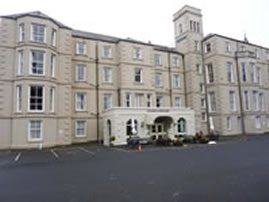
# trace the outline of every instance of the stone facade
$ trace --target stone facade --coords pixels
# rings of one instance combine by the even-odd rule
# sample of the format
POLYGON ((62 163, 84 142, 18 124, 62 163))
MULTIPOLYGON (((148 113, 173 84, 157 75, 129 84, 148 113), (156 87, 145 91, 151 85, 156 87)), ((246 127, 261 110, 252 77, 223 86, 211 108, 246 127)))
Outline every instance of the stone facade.
MULTIPOLYGON (((207 133, 211 127, 223 135, 227 135, 247 133, 263 133, 269 130, 268 82, 269 74, 269 50, 261 46, 215 34, 204 37, 201 10, 189 6, 185 6, 174 14, 175 38, 175 48, 166 47, 130 39, 124 39, 72 29, 40 12, 33 12, 0 17, 0 145, 1 149, 46 147, 83 142, 96 141, 100 142, 104 140, 105 114, 116 107, 115 111, 122 113, 122 109, 131 110, 136 114, 135 110, 156 109, 178 108, 178 117, 185 107, 194 110, 195 114, 195 132, 207 133)), ((194 133, 190 128, 189 135, 194 133)))

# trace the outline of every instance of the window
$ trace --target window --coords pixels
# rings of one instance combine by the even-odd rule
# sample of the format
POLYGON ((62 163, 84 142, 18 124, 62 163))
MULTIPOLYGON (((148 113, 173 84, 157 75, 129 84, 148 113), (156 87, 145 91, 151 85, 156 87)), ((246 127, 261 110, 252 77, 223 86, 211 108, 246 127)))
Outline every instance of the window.
POLYGON ((179 24, 179 33, 182 33, 183 32, 182 25, 183 24, 179 24))
POLYGON ((205 98, 201 98, 201 107, 203 108, 207 107, 206 106, 205 98))
POLYGON ((51 73, 51 77, 55 77, 55 73, 56 63, 56 55, 52 54, 51 57, 51 71, 50 69, 51 73))
POLYGON ((25 25, 24 24, 20 24, 19 27, 19 42, 23 42, 25 39, 25 25))
POLYGON ((192 32, 193 28, 193 21, 191 19, 190 24, 190 29, 192 32))
POLYGON ((112 107, 112 95, 110 94, 104 94, 104 95, 103 99, 104 97, 103 101, 104 103, 103 104, 105 105, 103 106, 104 110, 108 109, 112 107))
POLYGON ((52 30, 51 41, 51 45, 55 47, 56 46, 57 34, 56 30, 54 29, 52 30))
POLYGON ((172 66, 174 67, 178 67, 179 65, 179 58, 175 56, 173 57, 172 58, 172 66))
POLYGON ((77 42, 76 47, 76 54, 82 55, 86 55, 87 52, 86 43, 82 42, 77 42))
POLYGON ((201 32, 200 31, 200 24, 201 23, 197 22, 197 33, 201 32))
POLYGON ((200 51, 200 42, 197 40, 193 41, 195 42, 195 51, 200 51))
POLYGON ((246 110, 250 110, 249 96, 249 95, 248 91, 244 91, 244 109, 246 110))
POLYGON ((31 40, 35 42, 41 43, 45 42, 45 35, 46 29, 45 31, 45 26, 40 24, 32 24, 32 28, 31 32, 32 30, 31 36, 31 40))
POLYGON ((103 81, 106 82, 112 83, 112 68, 108 67, 104 67, 103 70, 103 81))
POLYGON ((231 52, 231 46, 230 42, 226 42, 226 52, 231 52))
POLYGON ((76 111, 86 111, 86 93, 83 93, 80 92, 76 93, 75 97, 76 101, 76 111))
POLYGON ((198 74, 202 74, 203 73, 202 70, 202 66, 200 64, 196 64, 196 70, 198 74))
POLYGON ((181 98, 179 97, 175 97, 175 107, 179 107, 177 108, 181 107, 181 98))
POLYGON ((156 99, 156 107, 158 108, 163 106, 163 96, 157 96, 156 99))
POLYGON ((135 107, 142 107, 143 105, 143 99, 144 95, 142 94, 135 94, 135 107))
POLYGON ((45 67, 44 63, 45 53, 43 51, 33 50, 31 52, 31 59, 30 74, 35 75, 44 75, 45 71, 45 67))
POLYGON ((126 107, 131 107, 131 95, 132 94, 128 93, 126 95, 126 107))
POLYGON ((202 119, 202 121, 206 121, 206 113, 204 112, 201 113, 202 119))
POLYGON ((44 87, 42 86, 30 86, 29 89, 29 111, 34 112, 42 112, 44 109, 44 87))
POLYGON ((126 135, 128 136, 135 135, 137 133, 138 129, 138 121, 134 119, 129 119, 126 123, 126 135))
POLYGON ((257 81, 257 76, 256 67, 254 63, 250 63, 250 69, 251 81, 254 83, 258 82, 257 81))
POLYGON ((208 42, 205 46, 205 53, 207 53, 211 52, 211 44, 209 43, 208 42))
POLYGON ((82 64, 77 64, 76 67, 76 81, 85 81, 86 79, 86 65, 82 64))
POLYGON ((241 63, 242 75, 242 81, 245 82, 247 81, 247 71, 246 64, 245 63, 241 63))
POLYGON ((41 120, 31 120, 30 122, 29 120, 28 131, 28 140, 31 141, 41 141, 42 139, 42 132, 43 124, 41 120))
POLYGON ((160 73, 155 73, 155 86, 157 87, 161 87, 162 85, 162 74, 160 73))
POLYGON ((214 76, 213 65, 211 64, 206 65, 207 69, 206 67, 207 73, 207 83, 213 83, 214 81, 214 76))
POLYGON ((134 47, 134 53, 133 58, 136 59, 141 60, 142 58, 142 52, 141 48, 136 47, 135 49, 134 47))
POLYGON ((186 120, 184 118, 180 118, 177 122, 177 127, 179 135, 180 134, 185 134, 186 132, 186 120))
POLYGON ((264 98, 264 94, 263 93, 259 93, 259 110, 264 111, 265 109, 264 103, 265 105, 264 98))
POLYGON ((215 93, 213 92, 209 92, 208 96, 209 112, 212 112, 216 111, 216 104, 215 93))
POLYGON ((260 129, 261 127, 261 117, 260 116, 256 116, 255 121, 255 125, 256 129, 260 129))
POLYGON ((151 94, 147 94, 147 107, 151 107, 152 105, 152 98, 151 94))
POLYGON ((200 83, 200 91, 201 93, 205 93, 205 87, 204 83, 200 83))
POLYGON ((231 117, 227 117, 226 120, 226 126, 227 130, 231 130, 232 121, 231 123, 231 117))
POLYGON ((230 111, 236 111, 236 96, 234 91, 229 91, 229 97, 230 111))
POLYGON ((256 68, 257 72, 257 75, 256 73, 257 77, 257 82, 260 86, 262 83, 261 77, 262 79, 261 73, 261 69, 262 68, 258 67, 256 68))
POLYGON ((49 93, 49 108, 50 112, 54 112, 54 104, 55 92, 55 88, 53 87, 51 87, 49 93))
POLYGON ((253 91, 253 100, 254 110, 257 111, 259 110, 259 96, 257 91, 253 91))
POLYGON ((154 54, 154 64, 160 66, 162 63, 161 59, 161 55, 159 54, 154 54))
POLYGON ((142 69, 140 68, 135 68, 135 79, 134 77, 135 82, 143 83, 142 82, 142 69))
POLYGON ((178 75, 173 75, 173 87, 176 88, 180 88, 180 76, 178 75))
POLYGON ((235 82, 234 73, 234 67, 232 63, 228 62, 227 63, 227 78, 228 82, 232 83, 235 82))
POLYGON ((245 46, 243 45, 240 46, 240 50, 241 52, 245 51, 245 46))
POLYGON ((20 85, 16 86, 16 110, 17 112, 21 112, 22 110, 22 87, 23 86, 20 85))
POLYGON ((255 52, 256 58, 260 58, 260 51, 257 49, 255 49, 255 52))
POLYGON ((24 62, 24 54, 23 50, 19 50, 18 55, 18 62, 17 71, 17 75, 22 75, 23 74, 24 62))
POLYGON ((86 135, 86 130, 87 126, 86 125, 86 121, 84 120, 80 120, 76 121, 76 137, 85 137, 86 135))
POLYGON ((109 46, 103 46, 103 52, 102 56, 105 58, 112 58, 112 48, 109 46))

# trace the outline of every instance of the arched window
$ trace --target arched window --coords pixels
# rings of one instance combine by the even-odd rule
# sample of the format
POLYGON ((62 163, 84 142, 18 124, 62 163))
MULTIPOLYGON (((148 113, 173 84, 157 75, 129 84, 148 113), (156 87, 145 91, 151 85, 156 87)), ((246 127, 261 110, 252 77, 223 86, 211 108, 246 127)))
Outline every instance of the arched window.
POLYGON ((107 130, 109 137, 111 137, 112 129, 111 125, 111 121, 109 120, 107 120, 107 130))
POLYGON ((180 118, 177 123, 178 131, 178 133, 186 133, 186 120, 184 118, 180 118))
POLYGON ((138 124, 137 120, 135 120, 129 119, 126 123, 126 133, 128 136, 133 135, 137 133, 138 124))

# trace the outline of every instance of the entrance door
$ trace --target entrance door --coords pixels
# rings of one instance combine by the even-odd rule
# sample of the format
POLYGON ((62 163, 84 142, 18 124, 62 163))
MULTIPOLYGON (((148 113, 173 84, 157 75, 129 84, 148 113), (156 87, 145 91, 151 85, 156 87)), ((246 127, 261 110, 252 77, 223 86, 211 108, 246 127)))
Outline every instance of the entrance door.
POLYGON ((155 123, 155 124, 151 126, 151 135, 156 137, 157 138, 162 135, 165 135, 166 133, 164 129, 164 124, 162 123, 155 123))

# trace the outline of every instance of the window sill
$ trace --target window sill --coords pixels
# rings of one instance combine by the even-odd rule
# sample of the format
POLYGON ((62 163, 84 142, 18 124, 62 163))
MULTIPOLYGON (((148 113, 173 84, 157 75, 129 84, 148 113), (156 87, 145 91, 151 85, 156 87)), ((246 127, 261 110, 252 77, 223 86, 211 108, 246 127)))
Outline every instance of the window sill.
POLYGON ((39 143, 43 142, 43 141, 42 137, 41 139, 28 139, 28 142, 31 143, 39 143))
POLYGON ((136 82, 135 80, 134 85, 144 85, 144 83, 142 82, 136 82))
POLYGON ((86 133, 85 135, 75 135, 75 138, 86 138, 87 137, 86 133))

